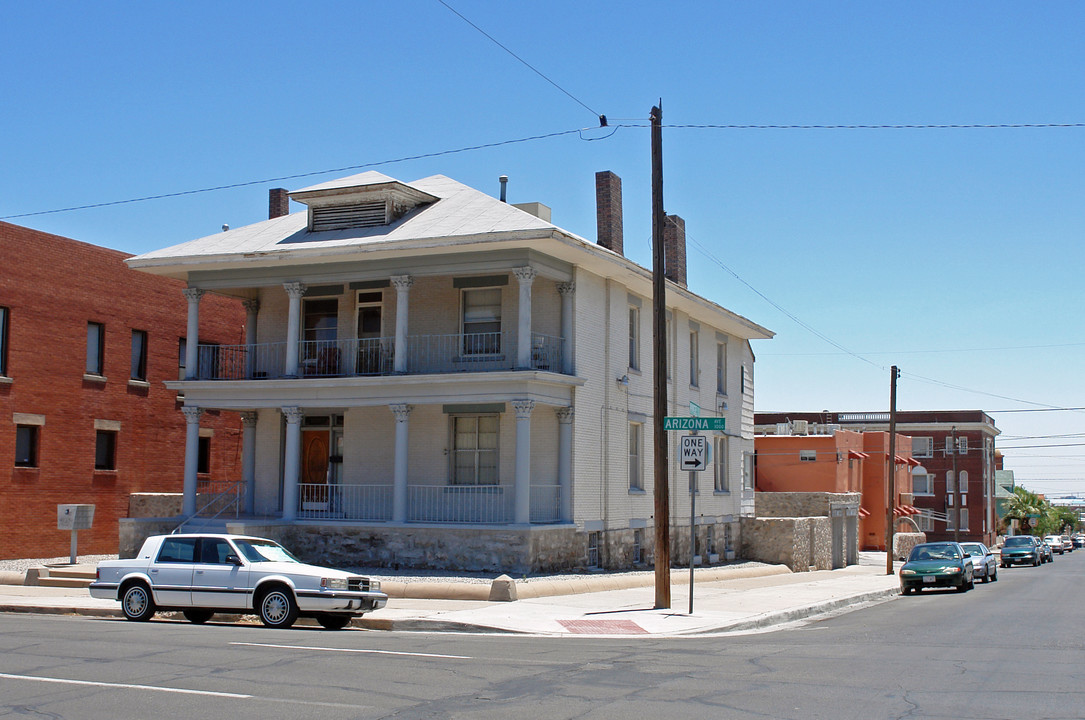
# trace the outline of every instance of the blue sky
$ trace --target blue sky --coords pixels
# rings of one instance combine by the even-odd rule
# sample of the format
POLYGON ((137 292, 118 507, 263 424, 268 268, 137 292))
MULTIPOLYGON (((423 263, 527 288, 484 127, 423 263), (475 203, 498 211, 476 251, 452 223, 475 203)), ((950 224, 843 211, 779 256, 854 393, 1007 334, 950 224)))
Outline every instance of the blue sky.
POLYGON ((1085 406, 1080 374, 1085 352, 1081 273, 1085 258, 1085 127, 950 129, 692 129, 678 125, 968 125, 1085 123, 1085 3, 785 2, 446 2, 552 80, 542 79, 436 0, 290 3, 267 0, 259 3, 11 3, 0 27, 0 218, 134 254, 265 219, 268 188, 302 186, 371 168, 405 181, 440 173, 496 195, 499 175, 508 174, 510 202, 541 201, 552 207, 554 223, 592 240, 595 236, 594 172, 609 169, 623 177, 627 255, 650 266, 649 130, 650 106, 663 100, 665 208, 687 222, 690 288, 777 332, 775 340, 755 343, 758 410, 888 410, 889 365, 900 366, 899 408, 991 410, 1002 433, 1006 464, 1028 488, 1047 493, 1085 492, 1085 411, 1001 412, 1085 406), (11 216, 242 183, 245 187, 77 211, 21 217, 11 216), (584 128, 581 133, 394 163, 386 161, 584 128), (597 129, 599 113, 608 115, 611 128, 597 129))

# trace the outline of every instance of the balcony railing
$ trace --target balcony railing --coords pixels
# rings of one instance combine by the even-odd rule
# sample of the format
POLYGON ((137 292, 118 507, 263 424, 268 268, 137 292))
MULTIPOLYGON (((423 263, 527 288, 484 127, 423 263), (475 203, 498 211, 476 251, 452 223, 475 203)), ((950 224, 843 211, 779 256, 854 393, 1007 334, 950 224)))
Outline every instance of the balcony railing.
MULTIPOLYGON (((410 485, 407 496, 407 521, 423 523, 480 524, 509 524, 514 522, 514 508, 515 488, 505 485, 410 485)), ((297 518, 313 520, 320 519, 372 522, 392 521, 393 485, 299 484, 297 518)), ((530 522, 539 524, 559 522, 560 518, 560 491, 558 485, 532 485, 531 490, 530 522)))
MULTIPOLYGON (((407 338, 404 374, 437 374, 467 372, 482 372, 519 369, 517 349, 505 332, 411 336, 407 338)), ((395 375, 395 340, 390 337, 368 339, 352 339, 329 341, 304 341, 298 343, 298 369, 295 377, 344 377, 395 375)), ((245 345, 199 345, 197 378, 204 380, 282 379, 286 377, 287 342, 245 345)), ((563 361, 563 338, 542 334, 532 334, 530 369, 561 372, 563 361)))

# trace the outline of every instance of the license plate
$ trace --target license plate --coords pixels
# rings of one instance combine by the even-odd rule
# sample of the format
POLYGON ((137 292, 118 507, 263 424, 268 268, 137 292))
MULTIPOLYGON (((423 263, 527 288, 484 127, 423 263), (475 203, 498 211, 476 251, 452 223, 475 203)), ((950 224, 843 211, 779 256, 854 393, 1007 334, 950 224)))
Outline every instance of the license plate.
POLYGON ((923 582, 926 583, 932 583, 936 581, 936 578, 933 576, 924 576, 923 578, 923 582))

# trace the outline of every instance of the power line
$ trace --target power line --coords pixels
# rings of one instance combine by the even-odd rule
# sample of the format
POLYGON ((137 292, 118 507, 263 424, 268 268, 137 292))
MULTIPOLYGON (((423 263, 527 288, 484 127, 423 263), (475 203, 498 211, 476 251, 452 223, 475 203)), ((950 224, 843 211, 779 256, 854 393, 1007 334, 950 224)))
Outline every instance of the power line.
MULTIPOLYGON (((903 130, 926 129, 1043 129, 1066 128, 1085 128, 1085 123, 1012 123, 982 124, 975 124, 672 124, 662 126, 668 129, 712 129, 735 130, 903 130)), ((649 126, 641 123, 621 124, 620 127, 634 127, 643 128, 649 126)))
POLYGON ((518 55, 509 48, 481 28, 443 0, 436 0, 441 4, 518 61, 541 77, 561 92, 593 114, 596 118, 600 119, 602 125, 606 125, 605 118, 572 94, 559 85, 553 80, 518 55))
POLYGON ((222 185, 191 190, 166 193, 114 201, 103 202, 42 211, 0 216, 0 220, 6 220, 80 210, 90 209, 198 194, 308 177, 325 174, 364 169, 402 162, 443 156, 496 147, 547 139, 576 133, 581 134, 592 127, 574 129, 453 149, 335 168, 222 185))
MULTIPOLYGON (((973 352, 984 352, 1018 350, 1047 349, 1085 346, 1085 343, 1063 343, 1061 344, 1053 344, 1021 346, 962 348, 888 351, 873 351, 863 352, 864 355, 892 355, 925 354, 943 354, 973 352)), ((828 356, 838 355, 842 353, 823 352, 819 353, 760 353, 764 357, 795 357, 828 356)))

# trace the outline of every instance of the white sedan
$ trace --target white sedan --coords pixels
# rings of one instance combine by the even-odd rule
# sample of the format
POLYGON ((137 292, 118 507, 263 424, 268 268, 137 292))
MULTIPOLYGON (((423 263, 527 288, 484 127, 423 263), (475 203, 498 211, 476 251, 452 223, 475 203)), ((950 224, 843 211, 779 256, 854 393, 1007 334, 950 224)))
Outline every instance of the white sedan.
POLYGON ((962 548, 970 555, 970 559, 973 565, 974 577, 981 580, 985 583, 997 580, 998 560, 984 544, 976 542, 961 543, 962 548))
POLYGON ((263 538, 223 534, 179 534, 148 537, 136 558, 104 561, 97 566, 97 579, 88 587, 92 597, 119 600, 126 618, 136 621, 149 620, 157 610, 180 610, 192 623, 204 623, 217 612, 237 613, 253 610, 267 627, 288 628, 300 617, 312 617, 327 629, 342 629, 356 616, 386 606, 387 598, 378 581, 341 571, 302 563, 275 541, 263 538))

